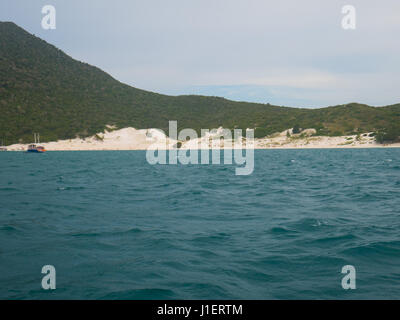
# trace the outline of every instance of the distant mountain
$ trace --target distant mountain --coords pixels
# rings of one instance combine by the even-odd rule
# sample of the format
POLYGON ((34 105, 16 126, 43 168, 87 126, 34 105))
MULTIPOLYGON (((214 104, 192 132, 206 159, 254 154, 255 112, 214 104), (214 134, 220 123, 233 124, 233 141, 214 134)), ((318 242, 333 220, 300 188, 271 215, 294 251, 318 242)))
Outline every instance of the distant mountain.
POLYGON ((182 96, 168 96, 142 90, 123 84, 98 68, 75 60, 55 47, 27 32, 12 22, 0 22, 0 137, 5 136, 8 143, 31 142, 33 132, 40 132, 43 141, 89 136, 104 130, 106 125, 114 125, 120 128, 126 127, 145 128, 153 127, 167 130, 169 120, 177 120, 179 129, 187 127, 197 129, 222 127, 229 128, 256 128, 256 136, 260 137, 295 126, 303 128, 315 128, 320 135, 337 135, 380 130, 399 130, 400 118, 400 104, 383 107, 372 107, 356 103, 317 109, 305 109, 232 101, 223 98, 190 95, 182 96))

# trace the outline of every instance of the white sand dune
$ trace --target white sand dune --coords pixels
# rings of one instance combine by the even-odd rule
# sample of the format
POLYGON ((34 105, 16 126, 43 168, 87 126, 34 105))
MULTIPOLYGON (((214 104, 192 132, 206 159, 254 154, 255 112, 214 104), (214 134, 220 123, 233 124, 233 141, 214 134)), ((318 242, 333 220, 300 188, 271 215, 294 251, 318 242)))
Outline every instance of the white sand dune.
MULTIPOLYGON (((133 150, 160 149, 169 149, 177 147, 178 141, 167 137, 161 130, 155 129, 136 129, 130 127, 118 130, 108 131, 84 139, 78 138, 53 142, 41 143, 48 151, 89 150, 133 150)), ((348 148, 393 147, 400 147, 400 143, 385 145, 376 143, 374 138, 367 133, 358 136, 356 135, 334 137, 320 136, 313 136, 315 129, 307 129, 298 134, 292 134, 292 128, 265 138, 255 139, 254 144, 254 148, 259 149, 279 149, 302 148, 348 148), (289 136, 286 134, 289 130, 289 136)), ((221 141, 215 138, 222 134, 222 128, 218 128, 213 134, 208 134, 203 137, 187 141, 181 142, 181 148, 188 149, 229 148, 245 147, 245 138, 235 142, 229 139, 221 141)), ((23 151, 27 149, 28 144, 14 144, 7 147, 8 151, 23 151)))
POLYGON ((323 136, 312 136, 316 133, 315 129, 307 129, 298 134, 292 134, 292 129, 288 129, 278 134, 273 135, 270 137, 260 139, 256 139, 255 148, 261 149, 278 148, 284 149, 297 148, 367 148, 390 147, 400 147, 400 143, 390 144, 380 144, 376 142, 374 137, 371 136, 371 133, 366 133, 358 135, 339 136, 335 137, 323 136), (287 131, 289 131, 290 137, 287 136, 287 131))
MULTIPOLYGON (((178 142, 167 137, 162 131, 155 129, 144 129, 138 130, 131 127, 112 131, 106 131, 84 139, 78 138, 66 140, 61 140, 54 142, 41 143, 40 145, 44 146, 46 150, 51 151, 85 150, 145 150, 150 147, 155 148, 164 149, 168 147, 168 144, 172 146, 178 142)), ((26 144, 16 144, 6 147, 10 151, 17 151, 26 150, 28 145, 26 144)))

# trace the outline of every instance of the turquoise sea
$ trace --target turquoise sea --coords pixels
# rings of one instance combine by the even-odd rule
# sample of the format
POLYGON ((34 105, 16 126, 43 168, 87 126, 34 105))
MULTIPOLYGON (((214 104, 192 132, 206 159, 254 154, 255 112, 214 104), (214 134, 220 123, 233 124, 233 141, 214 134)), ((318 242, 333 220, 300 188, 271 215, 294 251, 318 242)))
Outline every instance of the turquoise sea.
POLYGON ((235 176, 235 165, 148 165, 143 151, 48 152, 44 154, 30 154, 19 152, 0 152, 0 299, 373 299, 398 299, 400 295, 400 149, 329 149, 323 150, 255 150, 255 170, 250 176, 235 176), (53 265, 56 269, 56 290, 48 291, 41 289, 43 265, 53 265), (341 285, 343 265, 353 265, 356 269, 356 290, 344 290, 341 285))

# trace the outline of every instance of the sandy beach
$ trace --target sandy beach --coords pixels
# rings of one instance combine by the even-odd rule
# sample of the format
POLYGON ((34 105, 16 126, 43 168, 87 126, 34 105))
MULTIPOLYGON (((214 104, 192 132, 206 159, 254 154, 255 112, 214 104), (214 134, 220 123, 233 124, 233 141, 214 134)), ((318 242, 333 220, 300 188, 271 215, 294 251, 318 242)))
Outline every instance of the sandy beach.
MULTIPOLYGON (((201 138, 180 142, 169 138, 161 131, 157 129, 136 129, 130 127, 111 131, 106 131, 84 139, 80 138, 41 143, 47 151, 72 151, 95 150, 128 150, 167 149, 176 148, 180 143, 180 148, 187 149, 194 149, 223 148, 245 148, 245 138, 240 142, 234 142, 231 140, 220 141, 214 138, 223 132, 221 127, 213 134, 209 134, 201 138)), ((254 149, 284 149, 307 148, 368 148, 391 147, 400 147, 400 143, 390 144, 378 144, 370 133, 366 133, 358 135, 339 136, 335 137, 321 136, 314 136, 316 129, 307 129, 297 134, 292 134, 292 128, 282 132, 263 138, 254 139, 254 149)), ((6 147, 8 151, 23 151, 27 150, 28 144, 14 144, 6 147)))

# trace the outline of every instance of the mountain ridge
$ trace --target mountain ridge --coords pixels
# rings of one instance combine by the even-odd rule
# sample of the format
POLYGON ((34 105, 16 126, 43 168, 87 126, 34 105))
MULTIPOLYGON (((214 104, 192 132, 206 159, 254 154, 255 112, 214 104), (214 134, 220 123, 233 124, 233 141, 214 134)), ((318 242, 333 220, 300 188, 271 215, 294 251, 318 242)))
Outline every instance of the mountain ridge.
POLYGON ((169 120, 178 120, 178 129, 189 127, 199 132, 201 128, 215 128, 221 126, 228 128, 256 128, 256 138, 297 126, 304 128, 316 128, 319 135, 339 135, 375 131, 400 130, 400 104, 378 107, 356 103, 312 109, 278 106, 266 104, 232 101, 224 98, 195 95, 170 96, 143 90, 122 83, 97 67, 75 60, 56 47, 33 35, 12 22, 0 22, 0 137, 5 137, 9 143, 24 143, 32 141, 32 132, 40 132, 43 141, 51 141, 81 137, 87 137, 102 131, 110 124, 118 128, 133 127, 138 129, 157 128, 167 131, 169 120))

